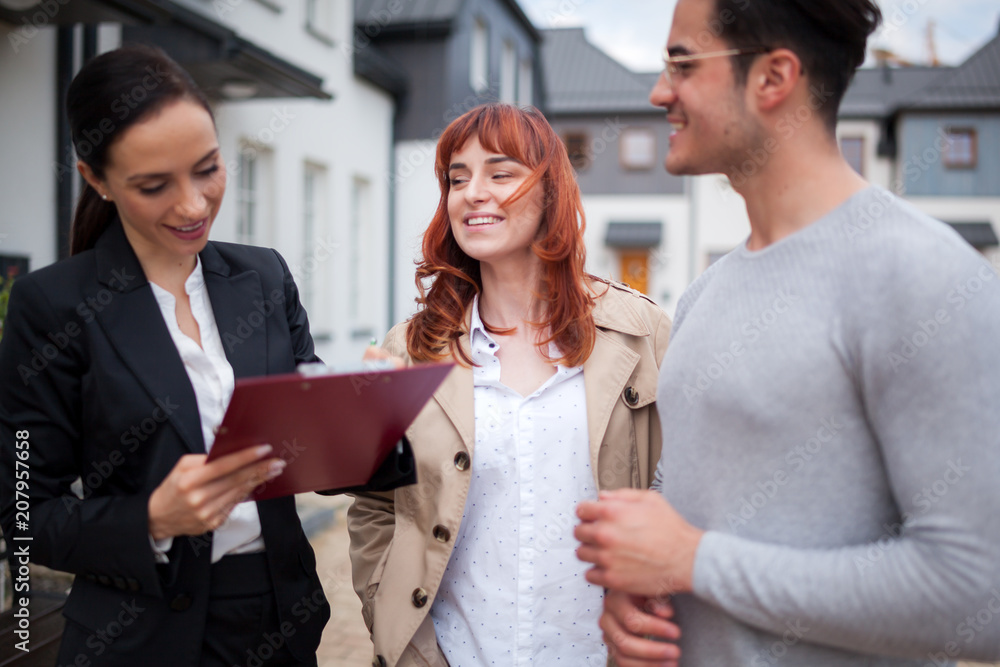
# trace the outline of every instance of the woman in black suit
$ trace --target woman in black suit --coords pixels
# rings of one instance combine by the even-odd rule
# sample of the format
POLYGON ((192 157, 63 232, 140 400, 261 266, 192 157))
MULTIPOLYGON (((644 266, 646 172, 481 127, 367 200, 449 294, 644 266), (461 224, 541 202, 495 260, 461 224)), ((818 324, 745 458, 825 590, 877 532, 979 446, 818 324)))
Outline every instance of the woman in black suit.
POLYGON ((72 257, 18 279, 11 294, 0 354, 0 514, 4 534, 30 546, 31 561, 78 575, 64 609, 67 622, 59 657, 59 665, 316 665, 315 651, 330 611, 316 572, 314 555, 296 515, 293 497, 240 503, 255 486, 280 474, 285 464, 268 445, 205 462, 237 377, 293 372, 297 364, 316 360, 306 317, 287 266, 273 250, 207 241, 225 189, 225 172, 210 107, 189 76, 159 50, 133 46, 99 56, 82 68, 68 90, 67 109, 80 171, 87 183, 72 226, 72 257))

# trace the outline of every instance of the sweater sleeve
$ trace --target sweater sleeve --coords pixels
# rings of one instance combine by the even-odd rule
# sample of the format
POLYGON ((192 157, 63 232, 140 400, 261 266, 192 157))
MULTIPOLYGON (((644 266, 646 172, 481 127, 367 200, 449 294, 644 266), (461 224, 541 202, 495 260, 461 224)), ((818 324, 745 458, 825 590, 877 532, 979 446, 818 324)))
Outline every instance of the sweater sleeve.
POLYGON ((887 526, 876 541, 833 549, 807 549, 764 543, 718 532, 706 532, 696 557, 693 593, 743 622, 780 636, 792 632, 800 640, 868 653, 927 659, 1000 660, 1000 345, 1000 279, 984 261, 972 260, 949 264, 944 279, 932 266, 901 270, 906 293, 887 293, 871 285, 856 306, 870 315, 845 348, 845 364, 854 378, 862 410, 877 443, 900 520, 887 526), (937 274, 934 281, 916 274, 937 274))

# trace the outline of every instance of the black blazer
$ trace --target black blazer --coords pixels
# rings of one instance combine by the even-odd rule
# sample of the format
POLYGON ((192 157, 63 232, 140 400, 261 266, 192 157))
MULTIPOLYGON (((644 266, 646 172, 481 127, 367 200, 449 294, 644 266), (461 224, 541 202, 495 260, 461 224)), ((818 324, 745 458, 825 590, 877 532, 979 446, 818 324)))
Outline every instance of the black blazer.
MULTIPOLYGON (((195 395, 150 287, 119 222, 101 236, 95 248, 20 278, 12 290, 0 353, 0 518, 5 536, 26 534, 15 522, 26 519, 33 541, 10 543, 30 546, 31 561, 78 575, 63 611, 68 621, 58 664, 72 664, 82 654, 93 665, 198 665, 206 612, 212 534, 174 539, 167 565, 155 565, 148 537, 148 498, 183 454, 205 452, 195 395), (20 447, 28 451, 29 512, 19 516, 16 505, 15 459, 20 447), (82 480, 82 501, 70 489, 76 478, 82 480)), ((225 351, 237 378, 294 371, 297 363, 316 360, 306 316, 286 264, 274 250, 210 241, 199 257, 225 351)), ((302 530, 292 497, 257 502, 266 552, 280 616, 291 651, 302 660, 311 660, 329 613, 312 550, 302 530)))

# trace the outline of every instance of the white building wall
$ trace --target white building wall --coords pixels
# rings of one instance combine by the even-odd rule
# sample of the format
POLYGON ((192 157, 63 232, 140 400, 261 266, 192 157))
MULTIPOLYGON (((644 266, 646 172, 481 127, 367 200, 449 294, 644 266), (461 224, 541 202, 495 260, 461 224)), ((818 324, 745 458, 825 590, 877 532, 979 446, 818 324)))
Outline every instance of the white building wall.
POLYGON ((674 312, 677 300, 687 284, 687 251, 689 236, 689 208, 684 195, 584 195, 583 201, 587 224, 585 239, 587 250, 587 271, 592 274, 617 281, 622 280, 619 250, 605 245, 609 223, 613 221, 660 221, 663 226, 661 246, 649 248, 648 263, 648 295, 670 314, 674 312))
MULTIPOLYGON (((56 160, 56 28, 45 27, 38 30, 24 43, 18 43, 16 52, 12 45, 5 43, 0 51, 0 146, 0 200, 4 202, 0 213, 0 254, 29 256, 32 271, 55 261, 57 251, 56 228, 56 178, 60 170, 68 177, 67 171, 74 168, 71 159, 56 160)), ((6 34, 15 27, 0 23, 0 32, 6 34)))
POLYGON ((871 120, 842 120, 838 122, 837 131, 838 139, 845 137, 861 137, 863 141, 863 155, 862 176, 870 182, 892 191, 894 190, 892 181, 894 177, 893 161, 886 157, 877 156, 877 147, 881 132, 878 122, 871 120))
POLYGON ((689 178, 689 189, 692 199, 693 214, 697 236, 694 242, 693 265, 692 279, 701 274, 708 266, 711 258, 729 252, 748 237, 750 230, 744 199, 732 189, 728 179, 720 173, 689 178))
POLYGON ((440 198, 440 190, 433 172, 436 142, 432 140, 400 141, 396 147, 396 228, 395 323, 403 321, 412 315, 417 309, 415 299, 418 294, 415 284, 415 263, 421 256, 422 237, 437 208, 440 198))
POLYGON ((935 218, 949 222, 990 222, 1000 238, 1000 197, 905 197, 905 199, 922 211, 935 218))
POLYGON ((215 107, 221 147, 230 171, 228 191, 213 232, 213 239, 237 241, 239 154, 248 150, 257 157, 262 223, 252 243, 276 248, 284 257, 300 286, 311 280, 313 298, 308 312, 318 354, 330 365, 357 363, 372 335, 379 335, 388 327, 388 187, 394 102, 389 94, 353 76, 352 51, 352 3, 342 0, 327 2, 317 31, 306 30, 305 3, 286 0, 263 2, 252 0, 183 0, 184 4, 229 27, 266 50, 322 78, 324 89, 334 95, 334 100, 286 98, 222 102, 215 107), (355 183, 367 183, 364 235, 360 242, 351 236, 355 183), (305 182, 307 166, 320 175, 316 191, 317 214, 310 232, 306 230, 305 182), (351 252, 363 248, 365 260, 352 262, 351 252))

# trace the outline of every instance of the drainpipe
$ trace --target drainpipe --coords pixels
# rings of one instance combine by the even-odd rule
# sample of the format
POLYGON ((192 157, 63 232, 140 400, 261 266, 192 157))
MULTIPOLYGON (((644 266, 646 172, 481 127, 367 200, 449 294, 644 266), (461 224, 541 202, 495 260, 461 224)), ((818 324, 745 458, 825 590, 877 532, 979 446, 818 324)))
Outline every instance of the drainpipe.
POLYGON ((69 237, 73 206, 73 194, 75 175, 75 165, 64 163, 72 159, 72 145, 69 127, 64 108, 66 91, 74 74, 75 25, 57 27, 56 68, 56 126, 55 165, 63 165, 69 169, 61 168, 55 169, 57 207, 56 214, 56 255, 58 260, 69 256, 69 237))

